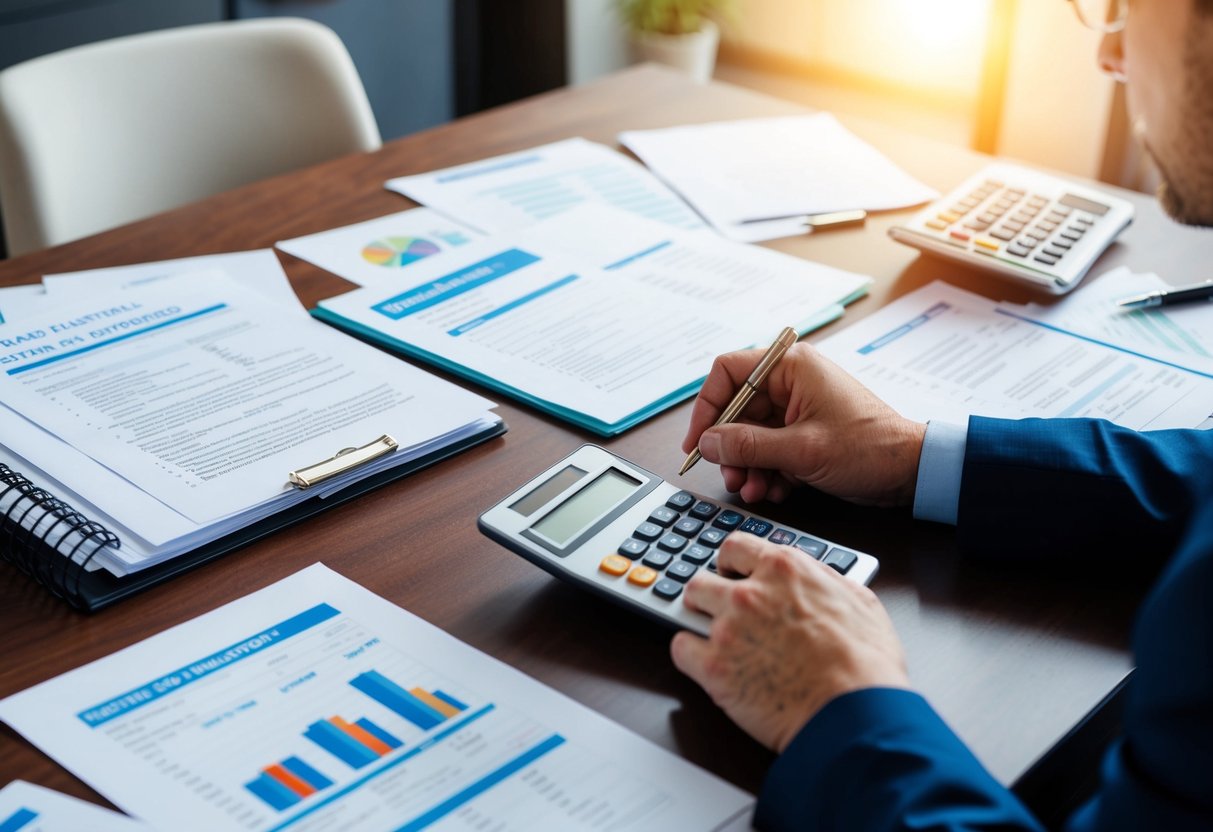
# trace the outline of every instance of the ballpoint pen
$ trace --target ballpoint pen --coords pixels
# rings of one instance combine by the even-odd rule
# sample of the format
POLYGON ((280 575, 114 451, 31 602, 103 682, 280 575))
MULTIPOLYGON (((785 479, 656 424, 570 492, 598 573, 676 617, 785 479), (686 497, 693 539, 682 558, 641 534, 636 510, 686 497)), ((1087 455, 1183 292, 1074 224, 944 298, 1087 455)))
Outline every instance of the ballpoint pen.
MULTIPOLYGON (((796 331, 790 327, 785 327, 778 336, 714 424, 716 426, 733 422, 738 418, 771 371, 798 338, 796 331)), ((680 477, 702 458, 697 446, 686 458, 679 472, 680 477)))
POLYGON ((798 219, 804 220, 804 224, 813 228, 838 227, 846 225, 863 223, 867 215, 866 211, 860 209, 852 210, 838 211, 814 214, 804 213, 744 219, 736 224, 743 225, 798 219))
POLYGON ((1213 299, 1213 280, 1197 285, 1157 291, 1130 297, 1118 301, 1118 305, 1127 309, 1138 309, 1196 301, 1213 299))

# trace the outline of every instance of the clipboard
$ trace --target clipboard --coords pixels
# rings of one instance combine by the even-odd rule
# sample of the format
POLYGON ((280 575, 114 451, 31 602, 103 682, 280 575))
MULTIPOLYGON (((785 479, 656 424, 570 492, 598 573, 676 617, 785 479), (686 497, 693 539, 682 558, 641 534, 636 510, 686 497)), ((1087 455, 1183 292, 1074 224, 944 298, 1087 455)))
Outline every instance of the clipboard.
MULTIPOLYGON (((327 496, 318 495, 149 568, 120 577, 102 569, 90 571, 21 523, 12 511, 0 513, 0 559, 13 565, 54 596, 80 611, 96 611, 309 518, 504 434, 508 429, 504 421, 496 421, 483 430, 410 461, 373 474, 327 496)), ((48 515, 47 530, 69 524, 84 538, 99 547, 117 542, 117 536, 25 479, 25 487, 14 483, 13 477, 24 480, 5 466, 0 473, 0 497, 15 487, 27 491, 26 500, 48 515)), ((290 473, 300 474, 313 485, 395 449, 395 441, 386 436, 353 451, 365 451, 361 454, 337 452, 332 458, 290 473), (328 476, 317 477, 316 468, 321 474, 332 471, 328 476)))

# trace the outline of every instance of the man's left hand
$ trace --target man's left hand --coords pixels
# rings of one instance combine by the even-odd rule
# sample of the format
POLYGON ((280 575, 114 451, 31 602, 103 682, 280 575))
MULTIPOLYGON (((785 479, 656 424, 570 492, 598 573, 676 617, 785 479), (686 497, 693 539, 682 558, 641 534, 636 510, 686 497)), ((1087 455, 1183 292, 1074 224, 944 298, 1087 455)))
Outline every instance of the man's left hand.
POLYGON ((745 732, 776 752, 782 752, 800 730, 827 702, 844 693, 870 687, 909 687, 902 648, 887 613, 874 594, 796 549, 775 545, 748 534, 732 534, 721 545, 716 568, 725 578, 705 571, 694 577, 685 589, 685 605, 713 617, 709 639, 685 631, 675 635, 670 648, 675 665, 702 686, 713 699, 745 732))

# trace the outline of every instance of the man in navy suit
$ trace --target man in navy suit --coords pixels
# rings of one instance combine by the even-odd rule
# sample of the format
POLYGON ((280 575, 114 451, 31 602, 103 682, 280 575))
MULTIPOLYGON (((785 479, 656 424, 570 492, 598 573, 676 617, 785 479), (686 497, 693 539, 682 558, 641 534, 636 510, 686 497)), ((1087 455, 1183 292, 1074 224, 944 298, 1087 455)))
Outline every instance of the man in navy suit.
MULTIPOLYGON (((1213 430, 1136 432, 1095 420, 1004 420, 972 418, 966 427, 906 420, 804 343, 790 350, 746 412, 747 422, 711 428, 718 414, 759 359, 758 351, 736 353, 718 358, 695 404, 684 452, 698 446, 706 460, 720 464, 726 487, 746 500, 781 499, 801 483, 862 504, 914 506, 915 517, 956 524, 961 548, 971 556, 1011 559, 1026 549, 1089 557, 1104 550, 1166 556, 1133 632, 1136 673, 1128 691, 1123 735, 1106 754, 1099 792, 1067 821, 1069 830, 1213 830, 1213 430)), ((1041 826, 1013 795, 991 777, 910 685, 895 629, 875 595, 802 554, 746 535, 732 535, 720 549, 718 568, 741 579, 700 574, 687 586, 686 603, 714 617, 710 638, 680 632, 670 646, 675 664, 700 684, 742 728, 780 755, 767 776, 754 820, 760 828, 782 830, 1037 830, 1041 826)), ((1100 66, 1127 83, 1130 110, 1163 177, 1159 200, 1182 222, 1213 226, 1213 2, 1209 0, 1111 0, 1082 21, 1105 32, 1100 49, 1100 66)))

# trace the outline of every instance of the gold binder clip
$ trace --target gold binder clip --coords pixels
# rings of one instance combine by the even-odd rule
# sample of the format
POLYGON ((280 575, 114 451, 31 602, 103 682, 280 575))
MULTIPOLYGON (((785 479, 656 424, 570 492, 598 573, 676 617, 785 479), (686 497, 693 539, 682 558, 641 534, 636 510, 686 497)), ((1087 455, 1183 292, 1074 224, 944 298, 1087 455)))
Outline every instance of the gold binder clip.
POLYGON ((315 464, 290 472, 288 476, 290 483, 300 489, 306 489, 351 470, 398 449, 398 443, 390 436, 385 434, 372 442, 362 446, 346 448, 339 451, 332 457, 315 464))

